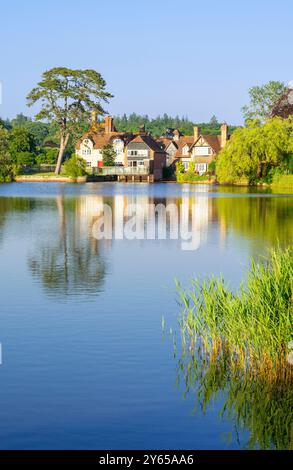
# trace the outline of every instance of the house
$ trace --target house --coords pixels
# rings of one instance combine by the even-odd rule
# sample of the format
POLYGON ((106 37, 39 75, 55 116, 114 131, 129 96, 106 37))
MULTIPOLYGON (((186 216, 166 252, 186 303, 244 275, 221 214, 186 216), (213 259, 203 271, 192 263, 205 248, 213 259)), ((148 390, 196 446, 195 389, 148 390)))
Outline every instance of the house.
POLYGON ((163 176, 163 169, 166 165, 166 152, 158 142, 148 133, 141 129, 141 132, 128 142, 126 147, 127 153, 125 164, 129 167, 136 168, 143 168, 149 170, 149 173, 154 175, 154 180, 160 180, 163 176))
POLYGON ((167 138, 161 138, 160 137, 159 142, 166 153, 166 165, 167 167, 171 165, 174 161, 178 148, 178 146, 176 142, 167 138))
POLYGON ((167 167, 179 161, 182 162, 185 169, 187 172, 190 162, 195 162, 195 170, 201 175, 207 172, 211 162, 215 160, 218 153, 226 144, 229 138, 227 125, 223 124, 221 127, 221 135, 202 135, 200 127, 194 127, 194 136, 183 136, 179 131, 175 130, 173 132, 173 139, 160 138, 160 141, 164 146, 167 156, 167 167))
MULTIPOLYGON (((103 158, 102 154, 104 146, 111 143, 116 154, 114 166, 132 168, 134 174, 139 172, 153 175, 154 180, 162 179, 163 173, 163 169, 166 165, 166 152, 162 145, 157 142, 149 133, 145 132, 144 126, 141 127, 140 132, 136 133, 121 133, 117 131, 114 125, 114 121, 111 116, 107 116, 104 123, 97 122, 96 117, 96 113, 92 113, 92 123, 89 131, 85 133, 76 145, 76 154, 85 159, 87 164, 87 168, 93 170, 103 167, 103 158)), ((132 170, 128 170, 129 175, 132 170)))
POLYGON ((184 155, 188 155, 186 156, 189 157, 188 153, 189 147, 193 142, 193 137, 188 136, 184 136, 178 129, 173 129, 167 128, 165 136, 160 137, 159 141, 165 149, 166 153, 166 166, 168 167, 172 165, 176 159, 180 158, 184 155), (184 152, 182 151, 184 146, 184 152))
POLYGON ((210 163, 215 160, 217 155, 221 149, 225 146, 227 142, 229 137, 228 132, 228 127, 226 123, 221 126, 221 135, 202 135, 199 127, 194 127, 194 142, 190 149, 190 153, 191 159, 195 164, 195 170, 201 175, 207 172, 209 167, 210 163))
POLYGON ((116 165, 125 165, 125 149, 127 144, 134 136, 134 134, 128 133, 120 133, 116 131, 113 119, 111 116, 107 116, 104 123, 98 123, 96 119, 96 113, 92 113, 92 124, 88 132, 86 132, 76 145, 76 154, 85 159, 87 164, 87 169, 101 167, 103 166, 102 151, 104 146, 111 143, 116 153, 115 162, 116 165))

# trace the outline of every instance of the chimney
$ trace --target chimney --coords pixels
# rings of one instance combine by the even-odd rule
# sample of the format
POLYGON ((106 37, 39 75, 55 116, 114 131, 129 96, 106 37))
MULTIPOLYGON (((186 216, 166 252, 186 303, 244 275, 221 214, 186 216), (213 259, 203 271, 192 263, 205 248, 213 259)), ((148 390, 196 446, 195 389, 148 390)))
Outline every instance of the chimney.
POLYGON ((105 119, 105 133, 110 133, 114 131, 114 129, 113 118, 111 116, 107 116, 105 119))
POLYGON ((200 136, 201 132, 201 131, 200 127, 195 126, 194 129, 194 142, 196 142, 200 136))
POLYGON ((96 111, 92 111, 91 114, 91 122, 93 126, 95 126, 97 122, 97 113, 96 111))
POLYGON ((228 125, 224 123, 224 124, 221 125, 221 148, 225 147, 226 144, 228 140, 228 125))

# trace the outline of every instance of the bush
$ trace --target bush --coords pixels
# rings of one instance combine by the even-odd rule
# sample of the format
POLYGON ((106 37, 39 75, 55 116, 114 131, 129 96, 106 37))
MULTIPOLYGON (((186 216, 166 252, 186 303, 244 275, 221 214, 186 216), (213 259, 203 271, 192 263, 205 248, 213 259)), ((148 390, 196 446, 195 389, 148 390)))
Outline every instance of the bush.
POLYGON ((214 160, 209 164, 208 168, 208 172, 213 175, 215 174, 216 170, 216 161, 214 160))
POLYGON ((36 157, 34 153, 28 152, 22 152, 18 153, 16 158, 17 164, 17 165, 22 166, 32 166, 34 165, 36 161, 36 157))
POLYGON ((85 160, 74 154, 69 159, 64 162, 62 174, 65 176, 69 176, 70 177, 75 178, 86 175, 87 174, 86 169, 86 164, 85 160))
POLYGON ((38 154, 36 158, 36 161, 38 165, 45 164, 51 165, 55 165, 56 164, 59 151, 59 149, 55 148, 44 148, 42 152, 43 153, 38 154))
POLYGON ((185 173, 185 169, 183 163, 179 160, 180 161, 176 162, 176 175, 180 174, 184 174, 185 173))

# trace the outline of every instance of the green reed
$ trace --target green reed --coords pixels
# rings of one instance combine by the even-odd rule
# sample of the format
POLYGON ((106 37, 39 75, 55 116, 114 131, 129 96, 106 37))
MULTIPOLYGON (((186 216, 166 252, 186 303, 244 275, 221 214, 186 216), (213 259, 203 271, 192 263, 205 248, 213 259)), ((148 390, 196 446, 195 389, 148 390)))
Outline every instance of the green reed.
POLYGON ((183 309, 179 319, 181 327, 183 346, 189 345, 190 350, 194 349, 196 341, 200 341, 204 349, 210 353, 210 358, 216 359, 223 349, 229 351, 236 368, 241 368, 254 374, 263 374, 268 379, 292 377, 292 366, 288 363, 289 343, 292 337, 293 294, 292 290, 293 272, 293 248, 283 250, 279 248, 271 251, 269 257, 260 261, 251 260, 250 268, 246 276, 246 280, 241 284, 237 292, 233 292, 227 285, 222 276, 218 278, 212 277, 202 282, 193 279, 191 289, 185 290, 177 283, 180 299, 183 309))

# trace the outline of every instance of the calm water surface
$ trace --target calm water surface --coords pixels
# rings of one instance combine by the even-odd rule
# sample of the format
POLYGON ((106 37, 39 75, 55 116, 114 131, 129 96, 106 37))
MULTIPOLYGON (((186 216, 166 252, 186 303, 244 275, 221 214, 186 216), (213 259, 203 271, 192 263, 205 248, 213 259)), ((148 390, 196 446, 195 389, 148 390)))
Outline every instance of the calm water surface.
MULTIPOLYGON (((245 422, 239 424, 233 414, 221 416, 221 411, 227 397, 225 386, 205 407, 197 401, 197 384, 186 393, 186 380, 178 374, 179 358, 174 357, 172 341, 167 334, 164 340, 161 327, 163 315, 167 326, 176 329, 179 310, 174 283, 176 277, 186 284, 192 276, 202 277, 222 273, 235 288, 243 277, 251 256, 265 255, 267 248, 279 243, 286 246, 292 238, 293 197, 211 187, 168 184, 94 184, 80 185, 23 183, 0 185, 0 227, 1 325, 2 363, 0 370, 0 449, 121 449, 125 448, 184 449, 240 449, 248 446, 254 429, 245 422), (191 204, 196 204, 196 250, 183 251, 181 240, 95 240, 92 229, 100 214, 101 204, 106 203, 113 209, 114 217, 128 206, 137 202, 143 205, 150 203, 171 204, 184 208, 188 218, 191 204)), ((280 429, 281 443, 287 442, 286 429, 280 429)))

